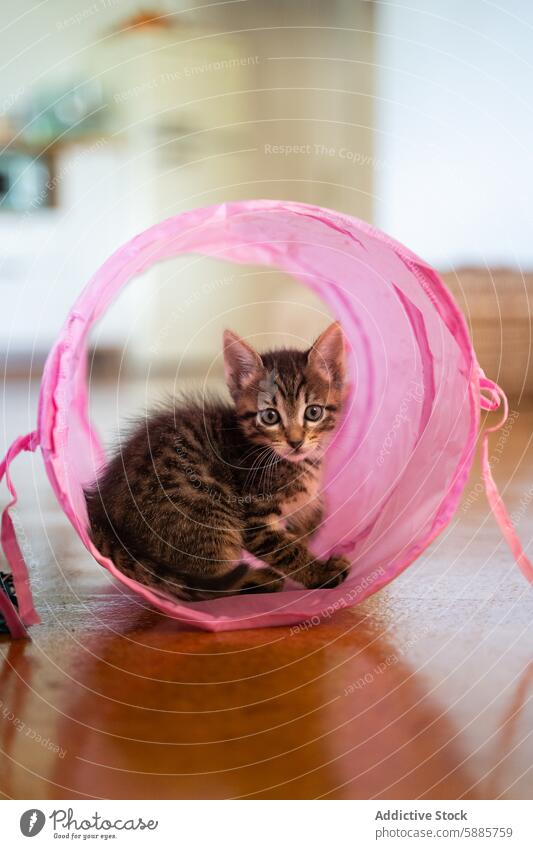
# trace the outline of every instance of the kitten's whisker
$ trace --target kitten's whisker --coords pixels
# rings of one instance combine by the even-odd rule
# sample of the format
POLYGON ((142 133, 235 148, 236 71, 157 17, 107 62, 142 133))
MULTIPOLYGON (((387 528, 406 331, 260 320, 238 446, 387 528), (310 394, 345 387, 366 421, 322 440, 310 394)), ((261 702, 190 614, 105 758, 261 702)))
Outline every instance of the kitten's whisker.
POLYGON ((271 450, 270 446, 264 447, 258 458, 255 459, 249 471, 245 481, 244 486, 252 485, 258 472, 262 468, 261 464, 267 457, 271 450))
MULTIPOLYGON (((262 486, 268 493, 271 487, 275 467, 279 461, 279 457, 274 450, 271 449, 271 455, 267 463, 264 468, 259 485, 259 489, 260 491, 262 486)), ((282 443, 274 443, 278 445, 282 443)))
POLYGON ((254 474, 251 481, 250 486, 254 486, 254 489, 259 489, 261 485, 261 481, 264 474, 265 466, 261 465, 254 470, 254 474), (257 476, 259 475, 259 480, 256 485, 257 476))
POLYGON ((240 458, 240 462, 243 462, 251 457, 255 454, 263 452, 265 450, 267 450, 268 446, 262 445, 255 445, 240 458))
POLYGON ((277 456, 275 451, 270 447, 269 447, 265 465, 264 465, 261 477, 261 481, 264 479, 268 472, 273 466, 277 461, 277 456))
POLYGON ((266 450, 264 446, 262 446, 258 449, 256 449, 252 452, 248 452, 245 457, 241 458, 237 467, 241 471, 248 471, 249 474, 255 467, 257 463, 261 461, 261 458, 266 450))

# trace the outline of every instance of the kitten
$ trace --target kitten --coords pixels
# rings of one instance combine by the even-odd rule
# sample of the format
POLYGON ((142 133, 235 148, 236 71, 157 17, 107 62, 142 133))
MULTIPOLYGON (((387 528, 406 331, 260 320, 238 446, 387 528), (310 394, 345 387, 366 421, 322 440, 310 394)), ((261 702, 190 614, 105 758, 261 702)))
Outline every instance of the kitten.
POLYGON ((260 354, 230 330, 224 333, 224 358, 226 378, 233 404, 213 400, 198 402, 188 400, 147 416, 135 429, 86 495, 92 540, 101 553, 111 558, 122 573, 164 594, 191 601, 237 593, 280 591, 286 575, 308 588, 335 587, 348 575, 349 561, 338 555, 323 561, 315 559, 306 545, 322 519, 321 474, 323 454, 341 413, 344 391, 344 341, 339 323, 333 323, 307 351, 283 349, 260 354), (238 560, 243 548, 266 563, 265 568, 254 568, 238 560))

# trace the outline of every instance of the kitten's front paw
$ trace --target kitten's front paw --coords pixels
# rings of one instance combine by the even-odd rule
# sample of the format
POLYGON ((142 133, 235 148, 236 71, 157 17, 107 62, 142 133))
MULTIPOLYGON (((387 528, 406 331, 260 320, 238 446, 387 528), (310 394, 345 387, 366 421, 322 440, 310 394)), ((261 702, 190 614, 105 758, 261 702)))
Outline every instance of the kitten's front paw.
POLYGON ((311 574, 309 575, 305 585, 309 588, 334 588, 343 582, 348 576, 351 566, 350 561, 345 557, 338 555, 332 555, 328 560, 314 564, 311 574))

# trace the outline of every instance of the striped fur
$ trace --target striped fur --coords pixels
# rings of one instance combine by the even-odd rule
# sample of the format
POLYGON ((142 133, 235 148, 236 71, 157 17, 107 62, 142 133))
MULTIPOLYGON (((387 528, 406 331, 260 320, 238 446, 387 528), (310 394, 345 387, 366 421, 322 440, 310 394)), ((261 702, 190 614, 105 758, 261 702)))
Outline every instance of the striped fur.
POLYGON ((166 595, 193 601, 237 593, 279 591, 286 575, 310 588, 336 585, 346 578, 348 563, 338 556, 324 562, 313 559, 306 544, 322 520, 321 473, 323 454, 342 409, 344 374, 344 347, 340 326, 331 325, 308 351, 280 350, 260 355, 241 339, 227 330, 224 340, 226 376, 233 404, 215 399, 178 401, 138 422, 93 486, 86 493, 92 540, 103 554, 110 557, 123 573, 166 595), (265 567, 257 570, 238 560, 243 548, 264 561, 265 567))

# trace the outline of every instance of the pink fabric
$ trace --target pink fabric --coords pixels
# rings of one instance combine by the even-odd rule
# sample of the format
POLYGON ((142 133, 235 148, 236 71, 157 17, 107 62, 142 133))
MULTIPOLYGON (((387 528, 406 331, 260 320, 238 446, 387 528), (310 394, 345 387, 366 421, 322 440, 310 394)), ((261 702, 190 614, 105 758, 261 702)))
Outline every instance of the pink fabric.
MULTIPOLYGON (((41 387, 38 426, 39 440, 48 476, 61 505, 92 555, 122 583, 158 608, 188 626, 216 631, 312 621, 362 600, 401 573, 447 525, 455 510, 473 459, 481 407, 495 403, 501 391, 480 372, 463 317, 436 272, 406 248, 365 223, 333 211, 302 204, 267 200, 235 202, 191 211, 155 225, 115 252, 93 277, 76 302, 47 361, 41 387), (290 273, 315 292, 342 323, 348 341, 351 383, 348 409, 328 454, 325 481, 328 516, 312 547, 318 555, 340 550, 350 557, 353 567, 346 583, 332 590, 287 589, 284 593, 233 597, 191 604, 175 603, 122 576, 112 562, 99 554, 89 540, 82 486, 92 481, 106 456, 90 423, 87 409, 86 350, 88 333, 126 283, 156 262, 190 251, 234 262, 275 267, 290 273), (480 378, 490 398, 480 395, 480 378)), ((492 507, 525 574, 531 578, 531 570, 497 494, 485 457, 485 482, 492 507)))
POLYGON ((17 502, 17 495, 10 476, 9 467, 14 458, 22 451, 35 451, 38 444, 36 431, 24 436, 18 437, 10 447, 4 459, 0 465, 0 481, 5 476, 8 489, 12 497, 2 514, 0 539, 7 560, 11 568, 17 595, 18 609, 14 607, 7 595, 0 591, 0 610, 13 637, 21 637, 26 635, 26 626, 37 624, 40 620, 34 608, 27 567, 17 539, 12 519, 9 511, 17 502))
POLYGON ((490 399, 482 397, 482 408, 489 410, 496 410, 503 401, 503 415, 498 423, 491 427, 486 429, 483 436, 481 452, 482 472, 487 496, 490 506, 505 539, 525 577, 533 584, 533 566, 524 552, 509 515, 498 490, 492 474, 489 459, 489 435, 500 428, 508 418, 508 403, 504 392, 497 384, 483 376, 480 381, 481 389, 489 391, 490 399))

